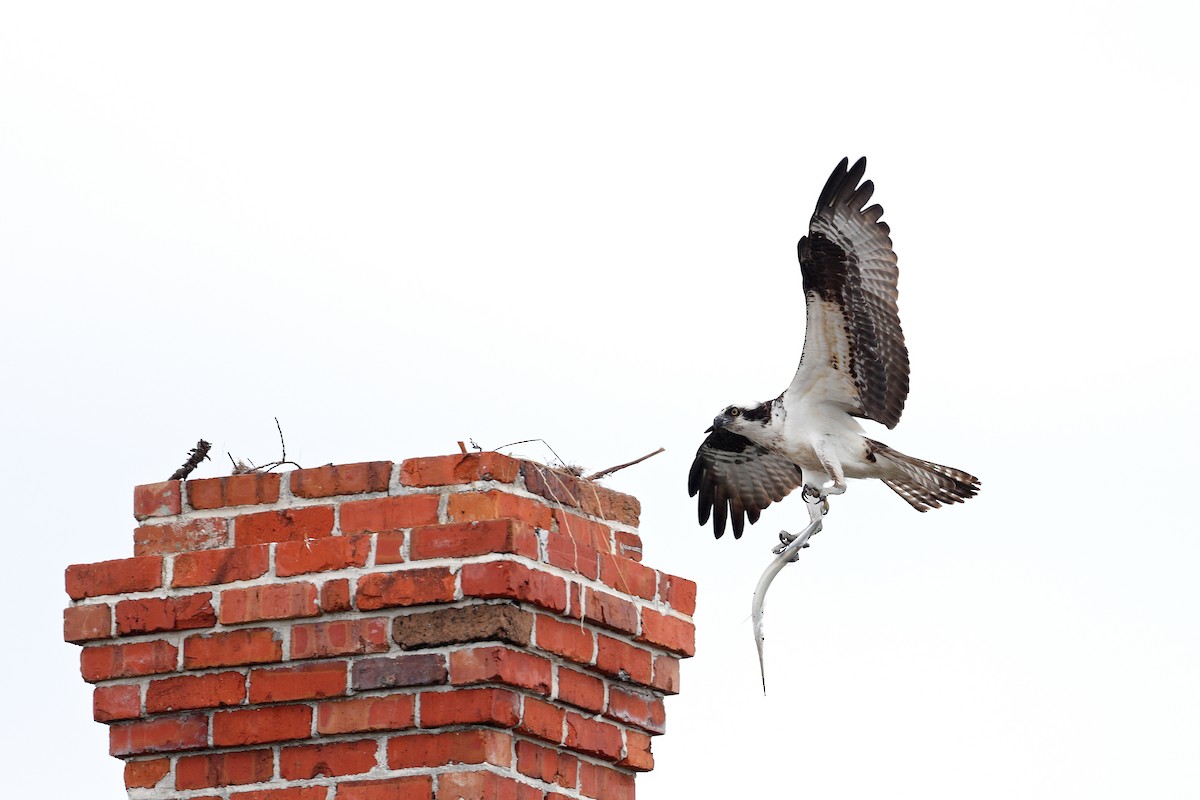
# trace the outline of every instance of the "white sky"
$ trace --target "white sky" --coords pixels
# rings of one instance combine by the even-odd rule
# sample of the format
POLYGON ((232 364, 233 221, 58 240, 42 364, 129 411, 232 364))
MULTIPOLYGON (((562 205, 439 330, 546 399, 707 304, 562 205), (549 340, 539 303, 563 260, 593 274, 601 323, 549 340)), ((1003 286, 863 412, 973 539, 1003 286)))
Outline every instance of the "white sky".
MULTIPOLYGON (((2 733, 10 796, 122 798, 124 785, 78 670, 77 647, 60 642, 64 566, 131 555, 131 486, 165 478, 201 436, 219 456, 196 476, 227 474, 227 452, 265 462, 278 452, 272 416, 281 418, 292 458, 305 465, 447 453, 469 436, 485 446, 541 436, 566 459, 596 470, 665 446, 668 452, 607 481, 641 498, 648 564, 699 580, 698 656, 683 665, 683 695, 668 701, 668 735, 655 740, 656 772, 638 779, 639 799, 801 795, 831 799, 1200 797, 1200 545, 1194 520, 1196 246, 1192 187, 1199 176, 1197 12, 1182 3, 870 3, 847 4, 561 3, 353 4, 9 3, 0 8, 0 351, 3 355, 0 482, 6 502, 7 717, 2 733), (798 528, 805 511, 796 499, 773 507, 740 543, 698 528, 684 479, 702 431, 724 404, 774 397, 789 381, 802 345, 803 305, 794 249, 825 176, 841 157, 865 154, 901 260, 900 307, 913 364, 911 397, 899 428, 869 433, 908 453, 970 470, 984 481, 982 496, 963 506, 919 516, 881 485, 853 484, 802 558, 775 581, 766 612, 769 697, 762 698, 747 611, 779 527, 798 528)), ((516 453, 547 460, 546 449, 524 445, 516 453)))

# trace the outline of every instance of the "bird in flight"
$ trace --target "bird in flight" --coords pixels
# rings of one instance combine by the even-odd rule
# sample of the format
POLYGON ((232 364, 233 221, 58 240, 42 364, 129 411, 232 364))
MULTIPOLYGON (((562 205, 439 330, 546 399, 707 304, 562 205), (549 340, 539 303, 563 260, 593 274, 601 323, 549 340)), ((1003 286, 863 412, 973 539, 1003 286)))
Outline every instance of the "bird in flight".
POLYGON ((980 480, 961 470, 910 457, 865 436, 855 417, 872 419, 892 429, 899 421, 909 390, 909 361, 897 309, 897 260, 880 204, 865 207, 875 190, 871 181, 863 181, 867 159, 861 158, 851 167, 844 158, 830 175, 818 199, 807 234, 797 242, 806 306, 806 331, 800 362, 790 385, 778 398, 751 406, 728 405, 715 419, 691 466, 688 482, 689 496, 697 496, 700 525, 712 518, 715 537, 720 538, 731 521, 735 539, 743 534, 746 519, 756 523, 762 510, 801 485, 806 499, 815 500, 845 491, 847 478, 878 478, 919 512, 972 498, 980 488, 980 480))

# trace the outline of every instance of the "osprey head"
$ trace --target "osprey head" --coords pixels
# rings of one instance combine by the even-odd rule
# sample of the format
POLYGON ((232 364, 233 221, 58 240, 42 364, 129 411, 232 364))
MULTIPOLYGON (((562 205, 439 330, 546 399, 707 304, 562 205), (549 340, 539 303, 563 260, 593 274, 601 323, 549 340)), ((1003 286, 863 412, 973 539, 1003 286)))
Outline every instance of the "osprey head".
POLYGON ((772 402, 764 402, 756 405, 750 406, 730 405, 714 418, 712 426, 705 432, 712 432, 716 430, 726 430, 746 436, 753 439, 753 434, 760 431, 771 423, 772 415, 772 402))

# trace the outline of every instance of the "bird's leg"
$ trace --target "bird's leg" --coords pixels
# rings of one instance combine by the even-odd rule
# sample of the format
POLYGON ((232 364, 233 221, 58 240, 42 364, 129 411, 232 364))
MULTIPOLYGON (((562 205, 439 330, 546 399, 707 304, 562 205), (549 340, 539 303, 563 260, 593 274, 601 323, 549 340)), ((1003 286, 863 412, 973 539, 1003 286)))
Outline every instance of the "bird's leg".
POLYGON ((830 494, 840 495, 846 491, 845 475, 840 462, 827 443, 824 438, 818 438, 814 443, 814 451, 832 485, 828 488, 824 488, 824 481, 820 485, 819 493, 823 497, 830 494))

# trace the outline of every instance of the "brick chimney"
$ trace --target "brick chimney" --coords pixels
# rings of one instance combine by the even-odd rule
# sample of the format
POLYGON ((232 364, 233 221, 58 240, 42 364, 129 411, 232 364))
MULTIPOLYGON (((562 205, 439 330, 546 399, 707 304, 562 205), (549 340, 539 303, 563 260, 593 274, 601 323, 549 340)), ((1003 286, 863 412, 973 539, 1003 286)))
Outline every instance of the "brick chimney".
POLYGON ((64 638, 81 645, 82 677, 94 685, 94 719, 110 725, 110 754, 123 759, 129 797, 240 800, 632 800, 635 773, 652 769, 651 737, 664 732, 664 697, 679 689, 679 659, 694 654, 695 583, 641 565, 638 500, 538 464, 491 452, 154 484, 134 489, 135 557, 67 568, 64 638))

